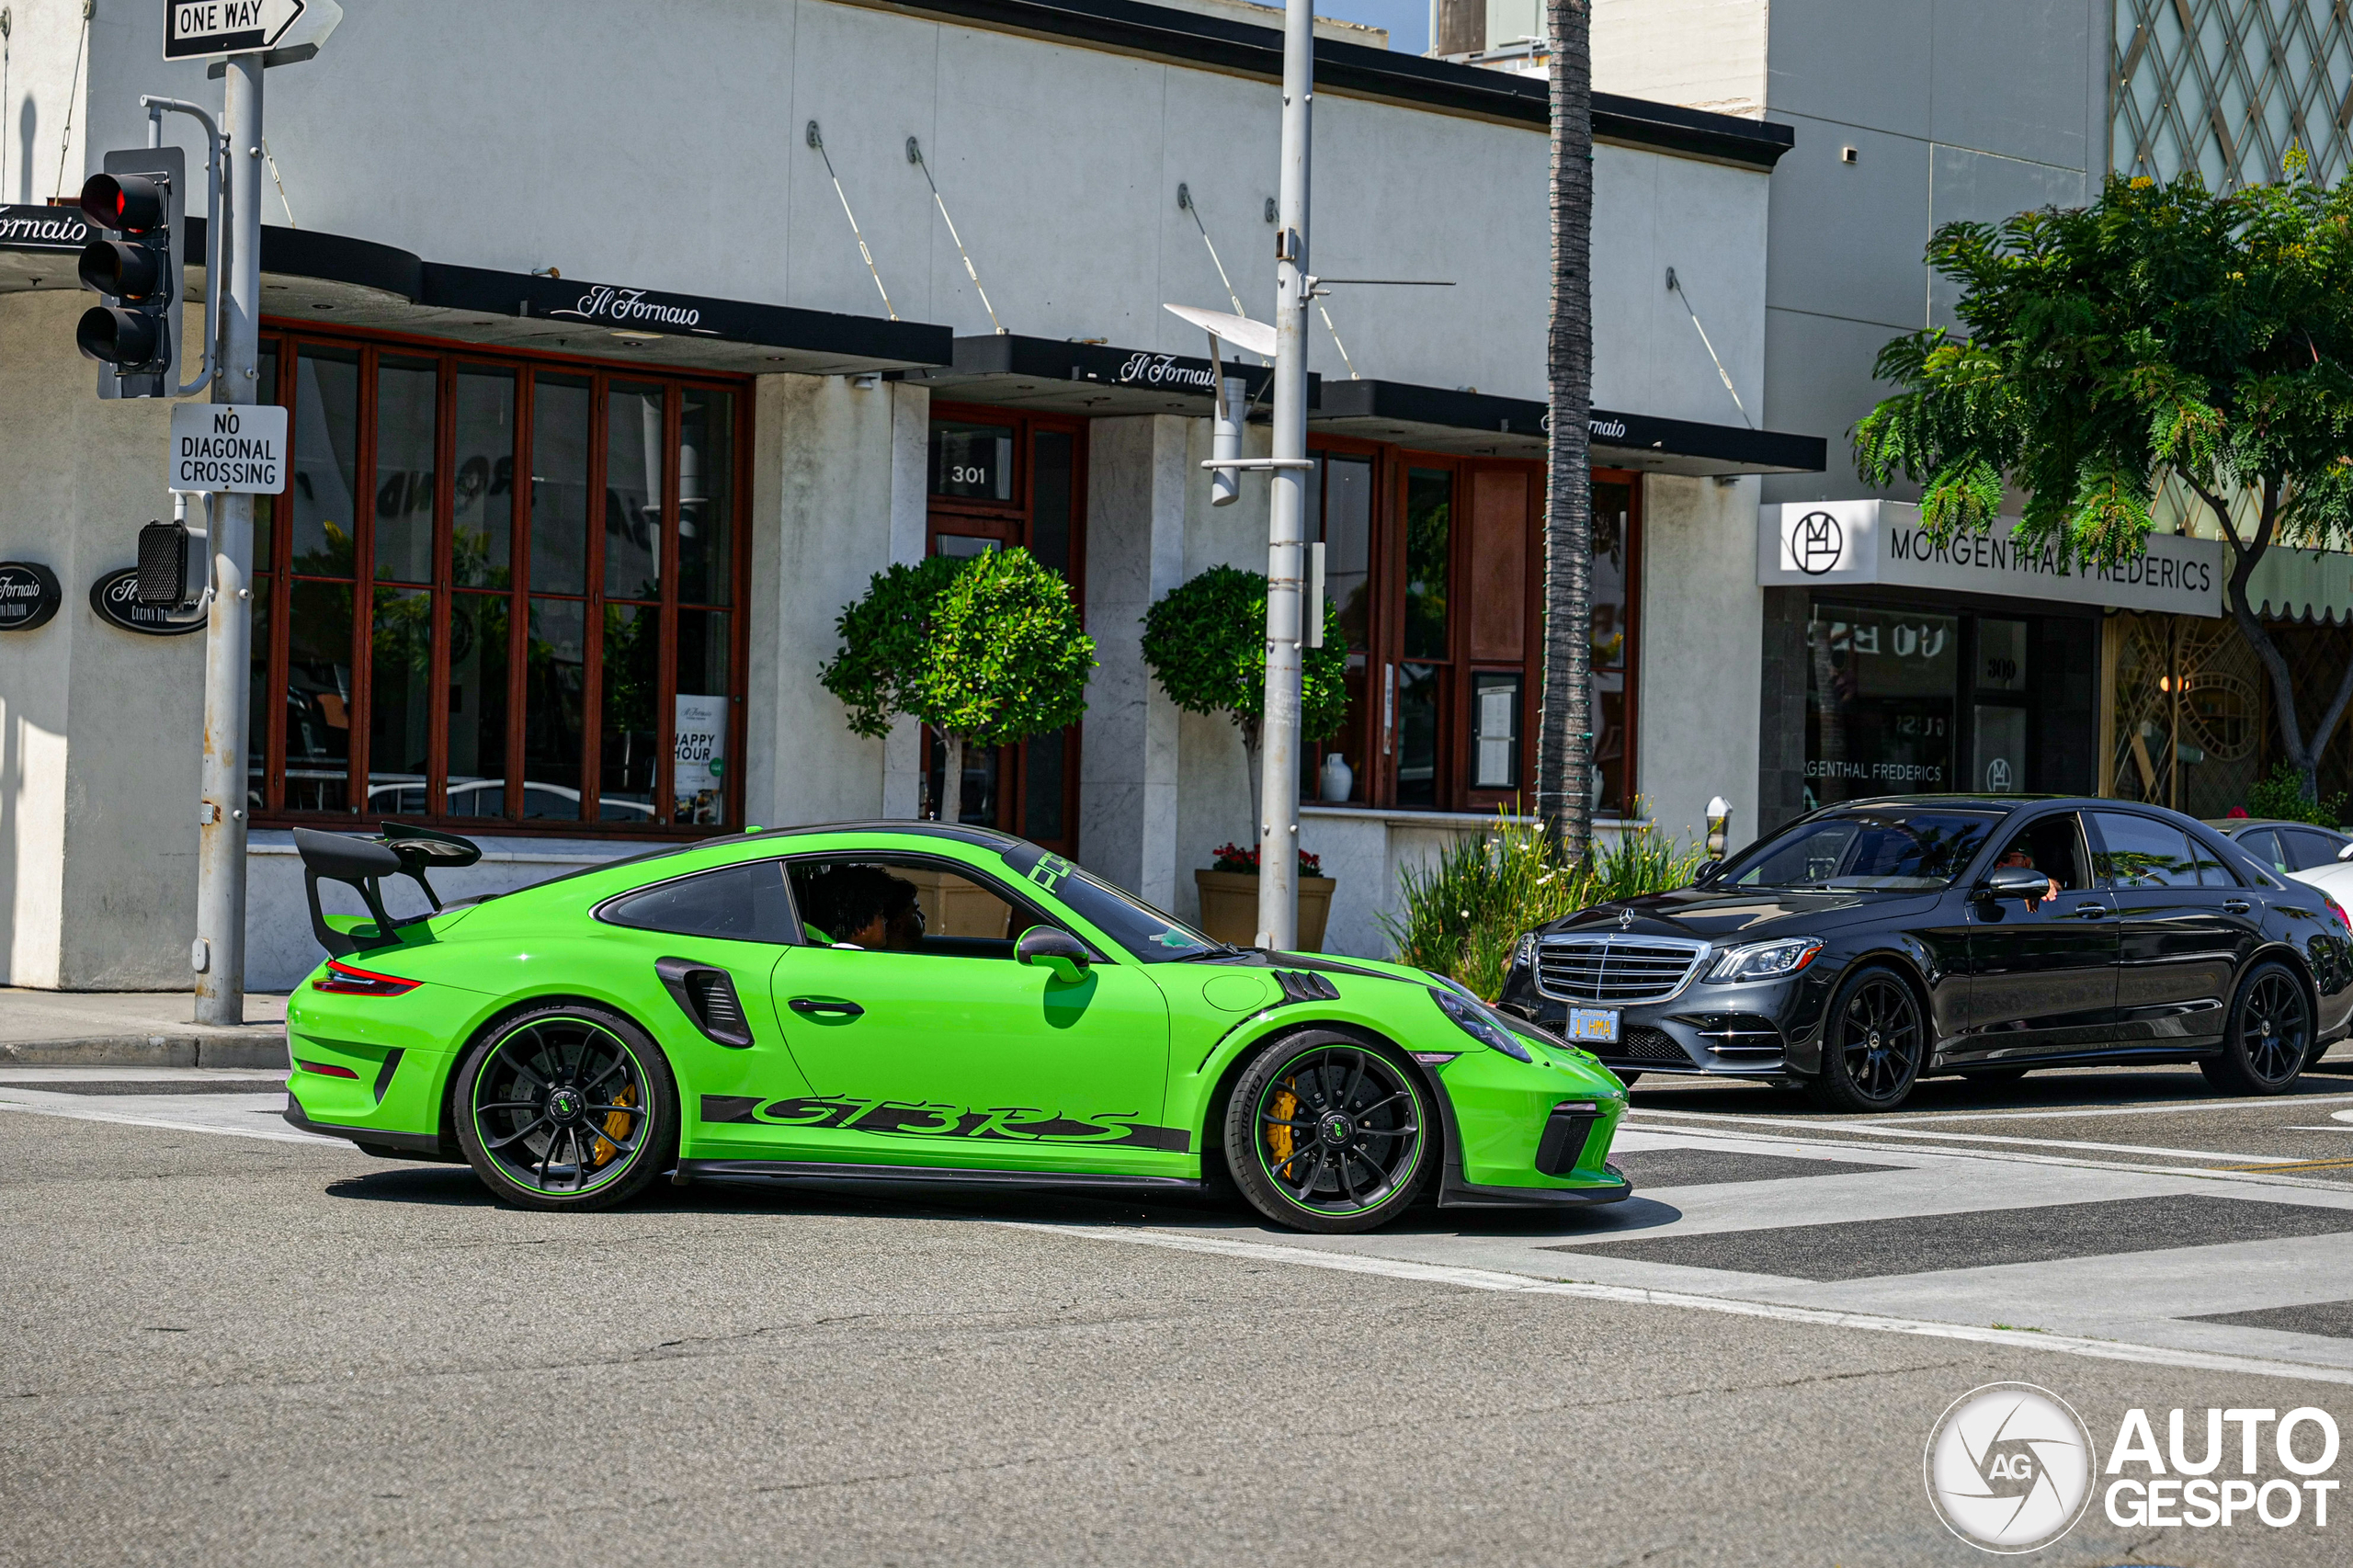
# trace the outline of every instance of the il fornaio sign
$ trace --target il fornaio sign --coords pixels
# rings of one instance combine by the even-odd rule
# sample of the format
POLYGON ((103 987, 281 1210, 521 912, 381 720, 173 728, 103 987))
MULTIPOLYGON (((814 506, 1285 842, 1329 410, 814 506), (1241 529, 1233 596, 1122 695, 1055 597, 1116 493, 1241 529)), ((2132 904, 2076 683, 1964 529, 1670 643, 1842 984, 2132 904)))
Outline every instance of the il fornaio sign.
POLYGON ((2225 545, 2220 540, 2165 534, 2151 534, 2144 555, 2115 566, 2081 566, 2050 545, 2026 545, 2012 539, 2012 520, 1997 520, 1989 533, 1937 545, 1921 524, 1916 505, 1866 500, 1768 505, 1759 508, 1757 581, 1761 586, 1891 585, 2213 617, 2224 613, 2225 545))
POLYGON ((574 306, 550 310, 547 314, 582 319, 622 327, 687 335, 720 335, 716 331, 702 326, 699 305, 671 302, 644 290, 593 285, 580 294, 574 306))
POLYGON ((1139 351, 1131 354, 1122 363, 1113 378, 1117 384, 1156 388, 1174 387, 1208 396, 1215 394, 1215 376, 1206 360, 1188 360, 1173 355, 1139 351))

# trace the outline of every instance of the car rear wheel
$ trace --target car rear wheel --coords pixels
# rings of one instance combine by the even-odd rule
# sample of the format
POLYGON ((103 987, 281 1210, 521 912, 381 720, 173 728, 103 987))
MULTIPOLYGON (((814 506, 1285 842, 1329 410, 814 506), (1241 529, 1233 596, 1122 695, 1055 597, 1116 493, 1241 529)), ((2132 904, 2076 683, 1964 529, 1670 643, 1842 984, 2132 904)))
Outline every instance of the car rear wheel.
POLYGON ((2283 964, 2268 960, 2253 968, 2239 984, 2230 1013, 2222 1053, 2199 1063, 2205 1077, 2217 1089, 2237 1095, 2275 1095, 2290 1089, 2302 1070, 2313 1040, 2313 1009, 2299 978, 2283 964))
POLYGON ((618 1204, 638 1194, 658 1175, 677 1138, 676 1089, 666 1062, 646 1033, 622 1016, 591 1005, 540 1006, 503 1023, 478 1043, 460 1071, 456 1119, 460 1142, 477 1176, 499 1198, 524 1208, 592 1210, 618 1204))
POLYGON ((1910 1095, 1927 1054, 1927 1029, 1917 1000, 1900 974, 1880 964, 1860 968, 1843 983, 1828 1011, 1824 1032, 1822 1069, 1808 1090, 1824 1108, 1848 1113, 1873 1113, 1895 1108, 1910 1095))
POLYGON ((1408 1207, 1424 1175, 1433 1122, 1427 1093, 1414 1069, 1394 1051, 1329 1032, 1307 1031, 1278 1042, 1246 1069, 1228 1105, 1224 1144, 1233 1179, 1255 1209, 1276 1223, 1304 1231, 1338 1234, 1370 1230, 1408 1207))

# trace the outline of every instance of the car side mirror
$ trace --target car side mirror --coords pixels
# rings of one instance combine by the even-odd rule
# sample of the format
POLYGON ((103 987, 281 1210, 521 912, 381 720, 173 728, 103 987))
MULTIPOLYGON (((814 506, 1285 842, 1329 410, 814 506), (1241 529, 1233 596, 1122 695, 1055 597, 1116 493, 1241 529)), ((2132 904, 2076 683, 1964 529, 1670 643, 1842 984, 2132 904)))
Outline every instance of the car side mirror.
POLYGON ((2353 860, 2353 842, 2349 842, 2337 852, 2336 858, 2341 861, 2353 860))
POLYGON ((1093 959, 1086 947, 1069 933, 1051 926, 1036 926, 1025 931, 1016 943, 1016 958, 1021 963, 1049 967, 1057 980, 1064 983, 1075 983, 1084 977, 1093 959))
POLYGON ((1724 863, 1719 859, 1706 859, 1699 863, 1693 873, 1692 885, 1704 884, 1713 878, 1716 873, 1722 869, 1724 863))
POLYGON ((1980 887, 1981 896, 1994 900, 2012 899, 2025 901, 2037 901, 2049 895, 2050 879, 2042 872, 2026 867, 2006 867, 1995 869, 1980 887))

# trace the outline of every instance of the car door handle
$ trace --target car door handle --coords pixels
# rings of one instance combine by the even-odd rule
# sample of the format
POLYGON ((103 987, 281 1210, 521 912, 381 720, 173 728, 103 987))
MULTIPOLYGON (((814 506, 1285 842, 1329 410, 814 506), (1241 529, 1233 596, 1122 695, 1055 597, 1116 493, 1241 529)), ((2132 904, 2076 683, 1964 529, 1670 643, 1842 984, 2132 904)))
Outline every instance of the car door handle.
POLYGON ((857 1004, 845 1000, 802 996, 790 999, 788 1006, 794 1012, 805 1015, 835 1015, 854 1018, 863 1015, 864 1009, 857 1004))
POLYGON ((2252 906, 2249 901, 2238 899, 2225 900, 2222 906, 2225 912, 2235 914, 2247 914, 2252 906))
POLYGON ((2071 913, 2075 917, 2086 919, 2106 917, 2112 913, 2108 907, 2093 903, 2077 905, 2071 913))

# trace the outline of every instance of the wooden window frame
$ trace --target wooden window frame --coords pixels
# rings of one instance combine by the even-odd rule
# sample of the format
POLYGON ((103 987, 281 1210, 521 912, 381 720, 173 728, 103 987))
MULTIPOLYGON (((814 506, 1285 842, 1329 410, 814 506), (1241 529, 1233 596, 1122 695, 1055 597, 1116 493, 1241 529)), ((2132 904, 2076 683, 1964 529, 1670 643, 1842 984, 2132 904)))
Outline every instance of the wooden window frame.
MULTIPOLYGON (((1086 608, 1086 550, 1090 420, 1086 417, 1037 413, 997 405, 963 403, 935 399, 928 409, 924 484, 926 503, 926 554, 934 553, 940 534, 978 534, 995 539, 1001 548, 1030 546, 1036 507, 1034 439, 1040 430, 1067 433, 1073 440, 1068 582, 1083 622, 1086 608), (1015 429, 1013 502, 997 502, 931 494, 928 422, 943 420, 1008 426, 1015 429)), ((1084 719, 1065 730, 1063 801, 1064 834, 1059 839, 1040 841, 1044 846, 1074 858, 1078 852, 1084 719)), ((995 825, 1016 835, 1022 834, 1021 805, 1027 795, 1029 743, 999 748, 995 825)), ((919 776, 926 791, 934 762, 934 741, 926 727, 921 747, 919 776)))
MULTIPOLYGON (((1523 809, 1532 801, 1542 676, 1544 465, 1540 461, 1464 456, 1377 441, 1311 433, 1309 456, 1370 458, 1373 465, 1372 608, 1368 636, 1364 759, 1351 759, 1361 783, 1354 807, 1407 812, 1487 812, 1523 809), (1470 619, 1458 608, 1472 580, 1472 533, 1460 510, 1467 476, 1483 472, 1518 472, 1527 476, 1522 656, 1518 663, 1470 657, 1470 619), (1411 471, 1442 469, 1453 474, 1457 509, 1449 523, 1448 648, 1444 660, 1404 658, 1405 505, 1411 471), (1392 672, 1410 663, 1443 664, 1435 804, 1401 806, 1397 801, 1395 710, 1385 699, 1392 672), (1471 698, 1476 675, 1514 670, 1521 676, 1519 783, 1514 789, 1471 788, 1471 698)), ((1628 519, 1625 699, 1626 758, 1624 795, 1629 808, 1638 793, 1643 556, 1643 477, 1638 472, 1595 468, 1592 482, 1626 483, 1631 491, 1628 519)), ((1315 803, 1310 781, 1320 769, 1325 743, 1307 742, 1303 800, 1315 803)), ((1309 519, 1308 538, 1320 538, 1323 517, 1309 519)))
POLYGON ((255 826, 371 826, 390 814, 483 835, 693 839, 731 834, 743 818, 751 585, 753 382, 747 378, 679 370, 663 365, 516 349, 265 316, 260 331, 277 348, 276 403, 293 410, 302 345, 357 350, 359 357, 355 466, 350 771, 352 807, 343 812, 301 810, 285 805, 285 691, 289 673, 292 552, 291 483, 273 500, 271 560, 254 568, 268 574, 267 716, 250 716, 267 727, 262 797, 252 818, 255 826), (653 818, 643 824, 602 820, 602 642, 606 450, 610 386, 616 381, 663 386, 665 457, 661 551, 655 723, 665 733, 673 722, 680 612, 710 608, 728 615, 730 715, 724 824, 684 824, 673 822, 674 744, 655 750, 653 818), (368 756, 373 716, 370 642, 373 610, 378 366, 384 356, 436 361, 435 478, 431 584, 383 584, 431 594, 426 812, 382 813, 370 808, 368 756), (506 590, 460 589, 453 581, 455 384, 468 365, 511 371, 516 379, 509 583, 506 590), (449 628, 459 593, 507 602, 506 816, 455 816, 447 812, 449 628), (580 602, 584 608, 581 814, 575 818, 522 818, 529 604, 534 597, 580 602), (533 594, 529 578, 531 445, 537 375, 584 376, 590 381, 585 579, 580 595, 533 594), (732 399, 730 603, 712 606, 681 599, 677 535, 681 478, 676 451, 688 389, 727 392, 732 399))

